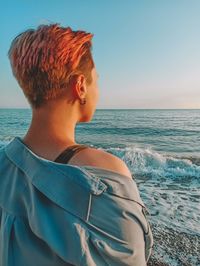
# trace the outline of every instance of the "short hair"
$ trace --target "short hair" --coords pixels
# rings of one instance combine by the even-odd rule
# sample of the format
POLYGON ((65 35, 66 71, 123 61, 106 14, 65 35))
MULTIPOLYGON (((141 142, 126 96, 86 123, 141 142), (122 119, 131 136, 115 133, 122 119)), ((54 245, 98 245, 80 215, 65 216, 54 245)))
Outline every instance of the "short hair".
POLYGON ((42 106, 46 102, 51 99, 55 99, 63 94, 67 87, 72 76, 83 73, 86 79, 86 84, 90 84, 92 80, 91 73, 94 66, 94 62, 91 54, 93 34, 80 30, 74 31, 69 27, 61 27, 57 22, 49 25, 40 25, 35 29, 29 29, 21 33, 14 38, 9 49, 8 54, 11 64, 12 72, 23 91, 30 105, 35 108, 42 106))

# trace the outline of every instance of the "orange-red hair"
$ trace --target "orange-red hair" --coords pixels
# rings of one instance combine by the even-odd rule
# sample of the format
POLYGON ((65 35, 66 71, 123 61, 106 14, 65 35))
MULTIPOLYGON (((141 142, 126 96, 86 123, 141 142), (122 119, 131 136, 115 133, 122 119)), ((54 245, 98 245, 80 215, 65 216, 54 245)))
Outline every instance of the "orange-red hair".
POLYGON ((60 27, 58 23, 47 25, 41 25, 36 29, 30 29, 21 33, 15 37, 8 52, 13 74, 17 80, 25 95, 32 107, 37 108, 50 99, 54 99, 61 95, 67 88, 68 81, 71 76, 77 73, 82 73, 85 75, 88 85, 91 81, 91 71, 94 66, 94 64, 91 53, 92 41, 93 34, 82 31, 74 31, 69 27, 60 27))

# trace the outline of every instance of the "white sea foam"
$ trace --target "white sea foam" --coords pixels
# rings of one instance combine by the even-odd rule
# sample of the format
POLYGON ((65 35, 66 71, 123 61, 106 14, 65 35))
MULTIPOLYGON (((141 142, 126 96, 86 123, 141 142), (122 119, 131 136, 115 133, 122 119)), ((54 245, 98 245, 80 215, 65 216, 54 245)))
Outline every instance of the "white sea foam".
POLYGON ((149 148, 131 147, 125 148, 110 148, 109 151, 123 159, 127 164, 131 170, 134 177, 137 183, 142 197, 151 214, 150 220, 154 223, 174 228, 179 228, 183 231, 192 233, 197 232, 197 228, 199 228, 199 236, 200 234, 199 222, 200 218, 200 166, 195 164, 189 159, 176 158, 170 155, 160 153, 149 148))
POLYGON ((143 148, 136 146, 131 146, 124 148, 111 148, 107 150, 123 159, 129 167, 136 181, 142 198, 149 211, 148 219, 152 225, 155 245, 153 258, 161 258, 161 261, 167 262, 167 265, 199 265, 199 254, 198 249, 200 242, 200 227, 199 223, 200 219, 200 165, 193 162, 193 158, 182 158, 158 152, 149 147, 143 148))
POLYGON ((131 147, 127 147, 125 148, 110 148, 107 150, 114 154, 115 154, 124 160, 130 168, 134 174, 141 176, 147 176, 155 178, 162 178, 166 177, 174 179, 179 180, 186 178, 200 179, 200 166, 192 162, 191 158, 186 159, 182 158, 175 157, 162 153, 160 153, 149 148, 131 147))

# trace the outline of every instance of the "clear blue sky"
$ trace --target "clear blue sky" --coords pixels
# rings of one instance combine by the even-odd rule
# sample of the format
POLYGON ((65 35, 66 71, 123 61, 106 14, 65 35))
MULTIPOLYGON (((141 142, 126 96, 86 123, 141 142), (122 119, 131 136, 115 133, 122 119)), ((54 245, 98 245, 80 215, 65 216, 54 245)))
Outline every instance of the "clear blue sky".
POLYGON ((99 75, 99 83, 100 96, 97 108, 200 108, 200 1, 196 0, 125 0, 101 0, 97 1, 87 0, 41 0, 29 0, 11 1, 7 0, 1 3, 0 20, 0 107, 30 107, 12 74, 7 54, 11 41, 17 34, 31 27, 37 27, 40 23, 57 22, 64 26, 69 26, 74 30, 83 30, 93 33, 93 55, 99 75))

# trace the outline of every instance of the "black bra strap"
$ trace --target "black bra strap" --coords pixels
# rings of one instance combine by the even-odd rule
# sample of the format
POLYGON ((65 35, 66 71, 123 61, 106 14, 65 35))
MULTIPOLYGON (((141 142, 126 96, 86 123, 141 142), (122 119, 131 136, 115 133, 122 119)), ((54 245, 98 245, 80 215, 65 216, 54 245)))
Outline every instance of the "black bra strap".
POLYGON ((78 152, 83 149, 88 148, 88 146, 83 144, 76 144, 68 147, 62 152, 61 153, 54 161, 54 162, 63 163, 67 164, 68 162, 73 156, 74 155, 78 152))

